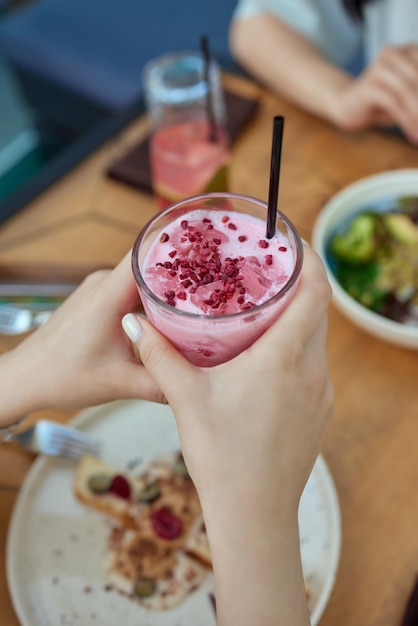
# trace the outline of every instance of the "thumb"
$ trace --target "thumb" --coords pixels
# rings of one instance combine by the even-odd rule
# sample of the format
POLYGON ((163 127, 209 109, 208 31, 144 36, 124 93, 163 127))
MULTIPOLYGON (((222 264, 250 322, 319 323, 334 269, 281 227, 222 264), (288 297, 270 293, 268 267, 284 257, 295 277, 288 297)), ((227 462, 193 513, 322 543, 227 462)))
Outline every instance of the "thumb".
POLYGON ((174 408, 179 392, 178 380, 182 380, 185 385, 196 368, 176 350, 174 346, 162 335, 142 316, 130 313, 123 317, 122 324, 125 333, 137 347, 141 361, 158 385, 168 401, 174 408), (173 377, 173 372, 177 373, 173 377))

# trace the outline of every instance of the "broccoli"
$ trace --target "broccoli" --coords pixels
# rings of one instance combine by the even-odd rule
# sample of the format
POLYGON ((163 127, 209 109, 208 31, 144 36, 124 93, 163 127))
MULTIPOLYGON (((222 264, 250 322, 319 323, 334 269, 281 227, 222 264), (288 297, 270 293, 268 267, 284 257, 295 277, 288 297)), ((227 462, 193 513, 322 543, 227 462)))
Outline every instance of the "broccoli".
POLYGON ((362 213, 354 218, 349 224, 347 228, 344 232, 335 234, 332 239, 330 245, 330 251, 335 258, 341 261, 355 265, 367 262, 372 260, 377 248, 377 222, 379 218, 376 214, 370 213, 362 213))

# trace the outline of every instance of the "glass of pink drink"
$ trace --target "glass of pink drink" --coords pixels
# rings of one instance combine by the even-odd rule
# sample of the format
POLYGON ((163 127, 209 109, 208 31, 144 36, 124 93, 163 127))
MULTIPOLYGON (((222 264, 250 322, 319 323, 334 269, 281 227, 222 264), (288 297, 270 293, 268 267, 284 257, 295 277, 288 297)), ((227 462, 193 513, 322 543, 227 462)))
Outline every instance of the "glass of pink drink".
POLYGON ((206 68, 202 54, 193 52, 180 52, 164 55, 150 62, 144 69, 143 76, 147 106, 151 121, 150 156, 153 189, 160 206, 164 208, 184 198, 203 193, 227 190, 229 149, 225 118, 225 108, 219 68, 215 61, 211 61, 210 66, 206 68))
POLYGON ((132 266, 141 300, 148 318, 191 362, 199 366, 212 366, 229 360, 250 346, 277 318, 287 305, 297 287, 303 260, 303 247, 301 239, 292 223, 281 213, 277 212, 275 237, 268 240, 265 236, 266 228, 267 204, 252 197, 227 193, 212 193, 190 198, 173 205, 156 215, 140 233, 134 245, 132 256, 132 266))

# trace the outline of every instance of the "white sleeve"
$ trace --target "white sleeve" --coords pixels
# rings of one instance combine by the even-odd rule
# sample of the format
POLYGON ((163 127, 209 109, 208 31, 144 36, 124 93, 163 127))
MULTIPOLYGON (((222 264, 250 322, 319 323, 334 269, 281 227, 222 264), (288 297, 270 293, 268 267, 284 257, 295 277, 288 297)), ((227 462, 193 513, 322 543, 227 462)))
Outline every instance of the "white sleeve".
POLYGON ((418 18, 418 5, 416 0, 388 0, 370 4, 365 5, 365 45, 367 62, 375 58, 382 46, 386 45, 401 46, 413 43, 418 44, 418 38, 417 28, 418 18))
POLYGON ((267 13, 275 15, 299 32, 305 35, 311 39, 313 34, 317 28, 319 19, 317 8, 312 0, 239 0, 234 14, 234 18, 242 18, 251 17, 258 14, 267 13))
POLYGON ((342 66, 348 62, 359 50, 361 43, 361 27, 350 19, 345 12, 339 0, 239 0, 232 19, 243 19, 264 13, 268 13, 278 17, 317 46, 330 61, 342 66))

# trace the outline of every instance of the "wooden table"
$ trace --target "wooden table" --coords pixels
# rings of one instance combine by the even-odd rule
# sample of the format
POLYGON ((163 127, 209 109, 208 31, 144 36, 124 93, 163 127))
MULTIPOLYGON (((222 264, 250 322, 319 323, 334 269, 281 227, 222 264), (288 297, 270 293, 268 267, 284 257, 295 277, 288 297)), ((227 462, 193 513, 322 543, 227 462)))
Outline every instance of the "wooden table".
MULTIPOLYGON (((339 494, 343 527, 341 561, 335 586, 320 626, 398 626, 418 569, 418 353, 389 345, 367 335, 347 320, 332 306, 330 312, 329 345, 329 365, 336 392, 335 418, 323 450, 339 494)), ((399 139, 379 133, 345 134, 304 113, 267 92, 240 78, 228 76, 225 80, 229 87, 261 99, 260 111, 233 147, 231 171, 231 190, 267 199, 273 115, 282 114, 286 119, 280 191, 280 208, 291 218, 302 235, 309 241, 315 220, 325 202, 344 186, 362 177, 385 170, 418 166, 418 151, 399 139)), ((109 163, 137 141, 147 129, 144 119, 135 122, 0 228, 0 263, 54 263, 58 265, 77 262, 83 265, 114 265, 131 246, 139 229, 155 211, 153 198, 105 177, 104 173, 109 163)), ((33 461, 32 455, 4 445, 0 449, 0 626, 18 626, 8 593, 5 570, 5 547, 8 524, 19 489, 33 461)), ((0 352, 8 351, 21 339, 0 337, 0 352)), ((48 411, 47 417, 66 422, 71 412, 48 411)))

